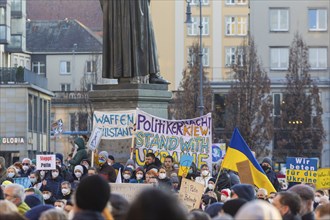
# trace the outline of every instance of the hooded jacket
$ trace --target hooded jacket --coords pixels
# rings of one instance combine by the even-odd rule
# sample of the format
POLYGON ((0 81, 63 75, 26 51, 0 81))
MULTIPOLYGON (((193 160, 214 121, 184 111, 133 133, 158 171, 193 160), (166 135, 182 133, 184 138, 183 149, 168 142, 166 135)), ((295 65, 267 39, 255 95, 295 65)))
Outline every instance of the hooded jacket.
POLYGON ((79 138, 76 138, 74 142, 78 147, 77 152, 69 162, 69 163, 72 167, 73 170, 75 166, 80 164, 83 159, 87 159, 88 156, 87 153, 84 141, 83 139, 78 137, 79 138))

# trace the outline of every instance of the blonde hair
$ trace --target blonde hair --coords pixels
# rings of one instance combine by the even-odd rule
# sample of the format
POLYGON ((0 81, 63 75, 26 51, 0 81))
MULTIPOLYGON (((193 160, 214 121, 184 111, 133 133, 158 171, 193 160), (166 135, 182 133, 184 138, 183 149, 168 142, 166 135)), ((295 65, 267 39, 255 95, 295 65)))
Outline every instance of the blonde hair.
POLYGON ((16 205, 11 202, 7 200, 0 200, 0 213, 5 214, 9 214, 13 212, 18 212, 18 209, 16 205))
POLYGON ((60 210, 56 209, 50 209, 42 213, 39 219, 40 220, 67 220, 68 218, 67 213, 66 215, 65 211, 60 210))

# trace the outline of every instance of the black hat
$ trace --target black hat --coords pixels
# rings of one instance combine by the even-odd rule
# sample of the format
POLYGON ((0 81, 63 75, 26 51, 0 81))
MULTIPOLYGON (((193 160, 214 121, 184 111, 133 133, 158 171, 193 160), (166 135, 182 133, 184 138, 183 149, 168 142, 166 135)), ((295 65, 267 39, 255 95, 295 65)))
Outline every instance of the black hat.
POLYGON ((102 212, 110 198, 110 186, 108 182, 103 178, 97 175, 92 175, 94 176, 88 176, 82 179, 80 182, 76 191, 76 203, 79 208, 83 210, 88 210, 102 212))
POLYGON ((113 155, 110 155, 109 154, 108 159, 113 160, 115 160, 113 155))
POLYGON ((244 199, 248 201, 251 201, 255 199, 255 192, 253 186, 249 184, 236 184, 231 188, 238 196, 240 198, 244 199))

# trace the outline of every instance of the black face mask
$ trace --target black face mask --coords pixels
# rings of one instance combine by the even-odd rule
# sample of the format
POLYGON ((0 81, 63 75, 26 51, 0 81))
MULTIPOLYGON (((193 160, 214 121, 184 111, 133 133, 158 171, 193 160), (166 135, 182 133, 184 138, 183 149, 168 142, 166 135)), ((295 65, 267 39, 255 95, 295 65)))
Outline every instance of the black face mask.
POLYGON ((268 172, 270 169, 268 166, 264 165, 263 164, 262 169, 266 172, 268 172))

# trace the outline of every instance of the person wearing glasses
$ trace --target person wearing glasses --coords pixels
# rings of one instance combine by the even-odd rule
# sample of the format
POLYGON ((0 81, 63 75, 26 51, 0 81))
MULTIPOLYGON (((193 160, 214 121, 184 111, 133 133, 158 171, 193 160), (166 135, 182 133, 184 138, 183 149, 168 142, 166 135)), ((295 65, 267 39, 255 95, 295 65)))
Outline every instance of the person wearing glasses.
POLYGON ((10 184, 5 187, 4 192, 4 198, 9 201, 16 205, 20 214, 24 215, 30 208, 24 201, 25 197, 25 192, 23 186, 19 184, 17 184, 13 183, 15 184, 10 184))
POLYGON ((31 159, 27 158, 24 158, 22 161, 22 169, 20 175, 21 173, 21 177, 29 177, 30 173, 33 171, 34 171, 31 166, 32 164, 32 163, 31 159))

